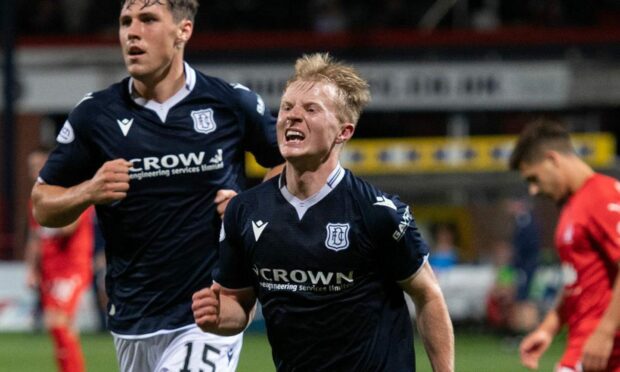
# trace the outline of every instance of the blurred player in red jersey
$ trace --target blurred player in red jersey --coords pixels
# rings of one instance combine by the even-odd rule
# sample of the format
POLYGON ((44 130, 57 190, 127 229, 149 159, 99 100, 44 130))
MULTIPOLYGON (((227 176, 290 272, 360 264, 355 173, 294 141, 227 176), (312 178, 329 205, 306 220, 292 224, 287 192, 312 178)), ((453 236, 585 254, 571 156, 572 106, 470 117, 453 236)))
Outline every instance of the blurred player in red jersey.
MULTIPOLYGON (((83 372, 85 368, 78 334, 74 328, 75 313, 83 293, 90 286, 92 278, 93 232, 94 209, 89 208, 73 224, 60 228, 48 228, 38 225, 30 212, 29 234, 26 249, 26 261, 28 270, 27 283, 30 287, 39 289, 43 311, 43 323, 53 338, 56 358, 60 372, 83 372)), ((30 154, 28 158, 29 172, 34 181, 47 158, 47 151, 39 149, 30 154)))
POLYGON ((594 172, 592 168, 577 156, 572 146, 569 134, 561 124, 541 119, 526 127, 519 139, 510 160, 511 169, 518 170, 527 183, 531 195, 541 195, 551 198, 562 208, 554 239, 561 262, 564 286, 556 305, 537 328, 525 337, 520 346, 521 361, 528 368, 537 369, 539 359, 551 343, 554 336, 564 324, 568 326, 568 338, 565 351, 555 371, 620 371, 620 333, 617 328, 620 321, 620 280, 618 274, 620 258, 620 182, 613 178, 594 172))

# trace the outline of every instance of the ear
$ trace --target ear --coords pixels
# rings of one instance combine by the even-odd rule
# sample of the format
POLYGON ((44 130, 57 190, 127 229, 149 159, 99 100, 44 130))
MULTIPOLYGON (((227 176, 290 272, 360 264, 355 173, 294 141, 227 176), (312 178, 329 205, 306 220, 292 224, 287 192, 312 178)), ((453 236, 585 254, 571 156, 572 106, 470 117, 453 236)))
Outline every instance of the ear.
POLYGON ((552 165, 556 167, 559 166, 563 158, 562 154, 556 151, 552 150, 549 150, 545 151, 544 156, 545 159, 550 161, 552 165))
POLYGON ((193 30, 193 24, 190 20, 184 19, 178 25, 177 34, 175 42, 175 46, 179 47, 180 46, 184 46, 189 40, 192 34, 193 30))
POLYGON ((340 132, 338 135, 336 139, 336 143, 338 144, 347 142, 353 135, 355 130, 355 125, 351 123, 345 123, 341 125, 340 132))

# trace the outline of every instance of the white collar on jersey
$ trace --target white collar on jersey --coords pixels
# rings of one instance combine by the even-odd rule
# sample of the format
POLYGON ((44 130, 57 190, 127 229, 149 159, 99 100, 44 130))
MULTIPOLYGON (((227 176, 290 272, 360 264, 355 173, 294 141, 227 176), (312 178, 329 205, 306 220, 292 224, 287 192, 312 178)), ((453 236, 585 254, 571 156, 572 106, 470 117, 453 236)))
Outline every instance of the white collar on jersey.
POLYGON ((165 122, 170 109, 179 102, 191 93, 196 83, 196 73, 194 69, 189 66, 186 62, 184 62, 185 82, 184 86, 174 95, 164 102, 162 104, 155 101, 145 99, 139 96, 134 92, 133 87, 134 78, 130 78, 128 84, 129 93, 133 100, 139 105, 154 111, 163 122, 165 122))
POLYGON ((279 178, 279 187, 283 196, 296 210, 299 220, 301 220, 308 209, 319 202, 324 198, 341 182, 345 175, 345 171, 342 167, 340 163, 338 163, 334 170, 330 174, 325 185, 315 194, 304 200, 300 200, 288 191, 286 184, 285 170, 282 171, 279 178))

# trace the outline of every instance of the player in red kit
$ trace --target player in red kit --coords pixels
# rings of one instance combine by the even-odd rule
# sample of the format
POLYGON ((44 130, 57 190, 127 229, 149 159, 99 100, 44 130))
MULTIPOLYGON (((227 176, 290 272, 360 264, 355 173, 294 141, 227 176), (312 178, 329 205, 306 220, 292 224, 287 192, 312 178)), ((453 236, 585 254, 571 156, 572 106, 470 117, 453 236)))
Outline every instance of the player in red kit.
MULTIPOLYGON (((39 289, 43 311, 43 322, 53 339, 56 358, 60 372, 84 372, 85 367, 78 335, 73 326, 76 311, 83 293, 90 286, 92 279, 93 229, 94 209, 90 208, 84 212, 76 222, 61 228, 48 228, 38 225, 30 213, 29 235, 26 251, 26 261, 28 269, 27 281, 29 286, 39 289)), ((31 176, 36 178, 47 157, 45 150, 38 150, 30 154, 28 159, 31 176)))
POLYGON ((551 309, 538 327, 524 338, 520 346, 521 361, 528 368, 537 369, 539 359, 551 343, 554 336, 564 324, 568 329, 568 338, 565 351, 555 371, 620 371, 620 333, 617 328, 620 321, 620 280, 618 274, 620 258, 620 181, 598 173, 577 156, 571 144, 569 134, 561 124, 542 119, 528 125, 519 138, 510 160, 510 168, 518 171, 528 184, 529 194, 549 197, 562 207, 554 239, 562 265, 563 289, 555 307, 551 309))

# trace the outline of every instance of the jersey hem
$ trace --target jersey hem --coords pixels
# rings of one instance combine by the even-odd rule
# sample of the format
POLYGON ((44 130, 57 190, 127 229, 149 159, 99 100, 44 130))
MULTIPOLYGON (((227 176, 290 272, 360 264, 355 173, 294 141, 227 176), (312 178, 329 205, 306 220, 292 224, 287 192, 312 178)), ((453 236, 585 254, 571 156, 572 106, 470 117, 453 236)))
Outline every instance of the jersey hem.
POLYGON ((148 338, 159 335, 173 333, 186 330, 193 328, 198 328, 197 324, 189 324, 189 325, 173 329, 169 329, 159 330, 155 332, 144 334, 135 335, 125 334, 121 334, 111 331, 110 332, 113 336, 119 338, 128 340, 132 340, 148 338))

